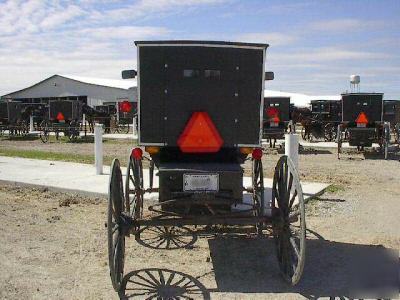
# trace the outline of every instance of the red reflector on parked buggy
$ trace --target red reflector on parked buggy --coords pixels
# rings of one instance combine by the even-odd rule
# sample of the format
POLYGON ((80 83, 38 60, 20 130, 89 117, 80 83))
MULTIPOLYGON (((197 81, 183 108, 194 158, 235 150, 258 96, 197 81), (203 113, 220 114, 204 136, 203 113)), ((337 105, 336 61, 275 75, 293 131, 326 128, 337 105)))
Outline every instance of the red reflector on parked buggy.
POLYGON ((368 124, 368 119, 365 113, 363 112, 361 112, 358 116, 355 122, 358 124, 368 124))
POLYGON ((132 148, 131 156, 136 159, 142 159, 143 152, 141 148, 134 148, 133 150, 132 148))
POLYGON ((57 120, 60 121, 64 121, 65 119, 64 115, 60 112, 59 112, 56 117, 57 120))
POLYGON ((275 117, 279 115, 279 109, 278 109, 275 107, 269 107, 266 109, 266 113, 267 117, 268 117, 270 118, 275 117))
POLYGON ((183 132, 178 139, 177 143, 181 151, 185 153, 211 153, 219 151, 223 143, 223 141, 219 133, 207 112, 194 112, 192 115, 183 132))
POLYGON ((260 160, 261 159, 263 154, 262 149, 258 148, 254 148, 256 149, 253 149, 252 155, 253 159, 258 160, 260 160))

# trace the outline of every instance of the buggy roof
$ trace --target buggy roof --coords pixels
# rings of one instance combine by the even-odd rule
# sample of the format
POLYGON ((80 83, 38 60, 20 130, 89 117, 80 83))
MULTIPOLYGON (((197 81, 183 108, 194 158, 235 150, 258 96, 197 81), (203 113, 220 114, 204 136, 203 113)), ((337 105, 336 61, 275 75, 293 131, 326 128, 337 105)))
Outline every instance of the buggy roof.
POLYGON ((135 45, 160 46, 211 46, 209 47, 218 46, 232 47, 247 48, 261 48, 265 49, 269 46, 268 44, 254 43, 235 42, 223 41, 210 41, 188 40, 164 40, 156 41, 135 41, 135 45))
POLYGON ((383 93, 344 93, 340 94, 343 96, 344 95, 361 95, 359 96, 364 95, 383 95, 383 93))

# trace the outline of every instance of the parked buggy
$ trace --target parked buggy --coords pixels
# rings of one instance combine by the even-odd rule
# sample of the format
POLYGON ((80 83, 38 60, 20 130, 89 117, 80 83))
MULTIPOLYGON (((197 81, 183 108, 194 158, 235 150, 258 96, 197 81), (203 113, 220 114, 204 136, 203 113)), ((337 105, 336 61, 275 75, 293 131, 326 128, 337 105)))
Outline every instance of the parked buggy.
POLYGON ((278 139, 283 139, 285 133, 288 129, 290 118, 290 97, 264 97, 264 103, 263 134, 263 138, 269 140, 270 147, 275 147, 276 141, 278 139))
POLYGON ((343 141, 348 141, 350 146, 356 146, 358 151, 364 151, 364 147, 372 147, 373 143, 378 143, 385 159, 387 159, 389 143, 390 143, 390 131, 389 124, 383 122, 382 112, 383 106, 383 93, 346 93, 342 95, 342 121, 338 126, 337 132, 338 154, 339 159, 343 141))
POLYGON ((7 129, 9 136, 22 135, 26 135, 29 131, 29 115, 28 117, 28 121, 23 113, 23 103, 16 101, 5 101, 0 103, 0 135, 3 135, 7 129))
POLYGON ((41 122, 40 127, 40 138, 44 144, 49 141, 50 132, 54 132, 57 141, 60 137, 60 133, 69 138, 69 140, 75 140, 79 137, 80 133, 80 123, 82 120, 82 102, 75 100, 55 100, 49 102, 48 109, 48 113, 47 117, 41 122))
POLYGON ((391 130, 394 135, 396 143, 400 144, 400 100, 384 100, 383 103, 384 107, 383 108, 383 121, 389 123, 390 127, 391 130))
MULTIPOLYGON (((262 235, 266 224, 272 227, 276 244, 279 266, 285 280, 294 285, 299 281, 304 267, 306 231, 303 195, 297 172, 291 160, 286 155, 280 158, 275 168, 272 195, 266 195, 264 188, 261 142, 262 134, 264 81, 272 77, 270 72, 264 72, 266 44, 192 41, 168 41, 146 42, 136 42, 138 55, 138 70, 139 118, 138 145, 144 146, 145 154, 140 147, 131 149, 124 188, 119 160, 115 158, 112 164, 109 183, 109 201, 107 222, 109 263, 111 279, 114 289, 120 292, 123 288, 125 249, 125 238, 133 234, 139 241, 144 229, 149 226, 160 226, 169 232, 176 226, 194 225, 201 226, 221 224, 226 225, 253 226, 262 235), (252 165, 252 186, 243 188, 243 165, 248 159, 252 165), (149 160, 149 185, 144 185, 142 160, 149 160), (159 192, 159 199, 157 204, 147 203, 145 195, 151 192, 159 192), (153 188, 154 168, 158 168, 159 188, 153 188)), ((123 71, 123 78, 134 77, 136 71, 123 71)))
POLYGON ((311 141, 315 139, 322 139, 326 141, 334 141, 336 138, 337 130, 337 126, 341 121, 341 116, 342 110, 341 105, 341 101, 327 100, 311 100, 311 117, 306 119, 302 120, 302 129, 301 133, 303 140, 311 141))

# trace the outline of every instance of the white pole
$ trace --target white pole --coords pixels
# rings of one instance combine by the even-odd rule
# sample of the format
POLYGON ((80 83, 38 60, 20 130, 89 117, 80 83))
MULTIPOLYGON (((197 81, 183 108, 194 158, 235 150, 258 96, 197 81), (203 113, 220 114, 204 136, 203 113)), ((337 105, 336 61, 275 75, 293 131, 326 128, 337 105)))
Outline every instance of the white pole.
POLYGON ((133 137, 136 138, 137 136, 136 120, 137 117, 133 117, 133 137))
POLYGON ((94 130, 95 140, 95 161, 96 175, 100 175, 103 174, 103 156, 102 137, 102 133, 103 129, 101 124, 95 124, 94 130))
POLYGON ((82 116, 82 125, 85 129, 86 123, 86 116, 84 113, 82 116))
POLYGON ((298 161, 299 141, 299 135, 297 134, 285 134, 285 155, 287 155, 293 162, 296 168, 297 170, 298 168, 298 161))
POLYGON ((33 115, 30 115, 30 122, 29 131, 31 134, 34 130, 33 115))

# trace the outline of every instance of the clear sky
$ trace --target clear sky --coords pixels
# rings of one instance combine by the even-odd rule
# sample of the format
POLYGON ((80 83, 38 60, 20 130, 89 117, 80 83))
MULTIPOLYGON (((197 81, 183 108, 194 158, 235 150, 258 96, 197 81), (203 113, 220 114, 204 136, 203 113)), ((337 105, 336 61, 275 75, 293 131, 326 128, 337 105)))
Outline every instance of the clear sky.
POLYGON ((270 44, 267 54, 267 69, 275 72, 275 80, 268 83, 267 88, 276 90, 314 95, 334 95, 349 89, 349 75, 358 73, 361 77, 361 91, 385 92, 385 99, 400 99, 400 0, 318 1, 246 0, 150 0, 128 1, 109 0, 55 1, 35 0, 28 1, 10 0, 0 0, 0 95, 25 87, 54 74, 65 74, 119 79, 121 70, 136 67, 136 53, 133 40, 183 39, 220 40, 265 42, 270 44))

